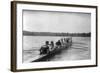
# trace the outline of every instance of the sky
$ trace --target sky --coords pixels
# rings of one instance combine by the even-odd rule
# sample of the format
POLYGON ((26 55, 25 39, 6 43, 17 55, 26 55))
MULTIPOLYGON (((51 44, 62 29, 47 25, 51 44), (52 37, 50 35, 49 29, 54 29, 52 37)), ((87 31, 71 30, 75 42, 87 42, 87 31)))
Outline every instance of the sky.
POLYGON ((91 15, 90 13, 86 13, 70 12, 61 12, 47 11, 43 11, 27 10, 23 10, 23 30, 27 31, 36 32, 57 32, 72 33, 85 33, 83 32, 87 33, 91 31, 91 15))

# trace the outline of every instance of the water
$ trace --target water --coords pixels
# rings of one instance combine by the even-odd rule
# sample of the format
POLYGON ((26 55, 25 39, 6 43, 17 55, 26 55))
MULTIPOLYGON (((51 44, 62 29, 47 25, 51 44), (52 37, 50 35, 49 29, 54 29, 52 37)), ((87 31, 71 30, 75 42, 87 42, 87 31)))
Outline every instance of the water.
MULTIPOLYGON (((72 46, 68 48, 61 51, 61 53, 57 54, 54 56, 48 59, 48 61, 57 61, 72 60, 82 60, 91 59, 91 56, 90 47, 91 49, 90 45, 91 47, 90 41, 90 37, 72 37, 72 42, 73 40, 72 46)), ((33 58, 38 55, 39 55, 39 50, 42 44, 43 46, 45 42, 46 41, 52 41, 56 42, 58 40, 62 38, 63 38, 65 37, 60 37, 56 36, 58 37, 50 36, 23 36, 23 62, 31 58, 33 58)))

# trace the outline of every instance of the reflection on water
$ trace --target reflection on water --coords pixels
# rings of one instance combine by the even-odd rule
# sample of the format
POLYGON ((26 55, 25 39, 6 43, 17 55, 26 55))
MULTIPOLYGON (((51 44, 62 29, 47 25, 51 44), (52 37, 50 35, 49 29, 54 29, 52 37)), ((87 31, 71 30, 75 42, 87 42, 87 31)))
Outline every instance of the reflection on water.
MULTIPOLYGON (((72 46, 61 51, 60 53, 56 54, 53 56, 47 59, 50 61, 57 61, 72 60, 84 60, 92 58, 91 57, 90 47, 91 49, 90 45, 91 47, 90 42, 90 37, 72 37, 72 42, 73 40, 72 46)), ((39 55, 39 50, 42 44, 43 45, 47 40, 50 41, 54 41, 55 42, 59 39, 63 37, 56 37, 42 36, 24 36, 23 39, 23 61, 25 61, 31 58, 33 58, 38 55, 39 55)))

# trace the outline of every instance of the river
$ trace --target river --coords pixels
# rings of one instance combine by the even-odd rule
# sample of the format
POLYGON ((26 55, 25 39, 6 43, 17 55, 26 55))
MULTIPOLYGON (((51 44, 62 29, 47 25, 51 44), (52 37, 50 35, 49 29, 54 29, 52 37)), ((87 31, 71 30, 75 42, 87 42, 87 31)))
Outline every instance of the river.
MULTIPOLYGON (((89 37, 72 37, 72 42, 73 42, 71 47, 68 48, 63 50, 58 54, 55 55, 47 60, 45 61, 59 61, 74 60, 84 60, 91 59, 91 45, 90 41, 91 43, 91 38, 89 37)), ((23 36, 23 54, 22 52, 23 56, 23 60, 22 58, 23 62, 24 62, 29 59, 32 58, 33 58, 38 55, 39 55, 39 50, 42 45, 44 45, 45 41, 52 41, 56 42, 58 40, 62 38, 66 38, 65 37, 51 36, 23 36)))

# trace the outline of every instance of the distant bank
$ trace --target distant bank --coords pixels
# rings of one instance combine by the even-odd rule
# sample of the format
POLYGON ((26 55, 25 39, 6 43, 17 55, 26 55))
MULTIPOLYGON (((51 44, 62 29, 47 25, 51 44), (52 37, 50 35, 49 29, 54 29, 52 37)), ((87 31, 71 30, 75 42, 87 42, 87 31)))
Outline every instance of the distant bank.
POLYGON ((66 36, 79 37, 91 37, 91 32, 85 33, 65 33, 61 32, 63 33, 59 33, 47 32, 33 32, 27 31, 23 31, 23 35, 26 36, 66 36))

